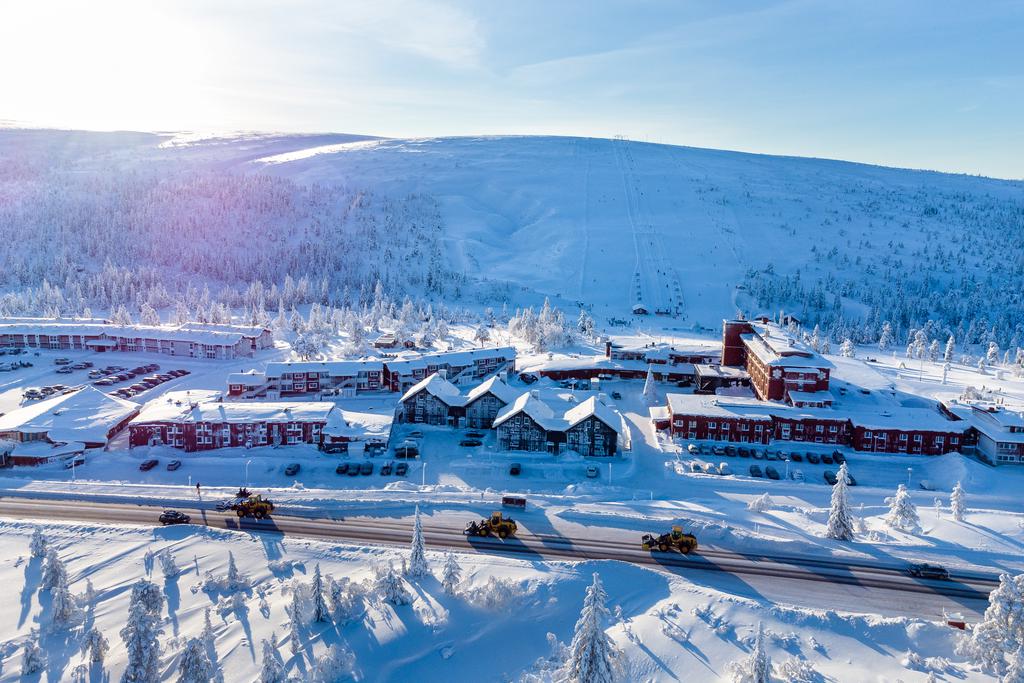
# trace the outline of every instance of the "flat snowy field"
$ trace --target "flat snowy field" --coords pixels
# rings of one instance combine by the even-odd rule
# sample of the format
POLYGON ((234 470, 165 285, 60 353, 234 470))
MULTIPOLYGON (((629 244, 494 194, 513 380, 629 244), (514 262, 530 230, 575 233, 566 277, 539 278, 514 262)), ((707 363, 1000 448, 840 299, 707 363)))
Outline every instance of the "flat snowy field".
POLYGON ((405 581, 411 605, 389 605, 373 587, 374 569, 392 563, 399 569, 408 550, 341 545, 182 527, 147 529, 47 523, 41 529, 67 567, 73 594, 82 596, 82 615, 68 628, 53 628, 50 589, 40 589, 42 561, 29 556, 30 523, 0 522, 0 581, 9 588, 0 593, 0 613, 7 615, 0 627, 0 681, 21 681, 21 643, 37 628, 48 662, 42 674, 26 680, 64 681, 84 659, 79 647, 82 632, 95 625, 112 645, 104 665, 92 664, 87 680, 118 680, 127 657, 118 633, 125 621, 132 584, 146 576, 164 592, 161 678, 173 681, 184 639, 202 633, 205 609, 210 609, 218 665, 226 681, 252 681, 259 675, 263 640, 277 636, 278 651, 289 673, 307 681, 318 657, 331 645, 344 645, 354 656, 352 678, 369 681, 506 681, 534 675, 544 681, 551 671, 549 634, 568 643, 593 571, 599 573, 611 598, 608 632, 625 657, 629 681, 718 681, 727 676, 727 665, 748 655, 758 622, 764 624, 770 654, 777 667, 793 659, 805 660, 820 675, 805 680, 864 681, 924 681, 931 670, 947 680, 991 680, 949 659, 958 630, 918 619, 877 617, 795 608, 762 598, 737 597, 733 578, 723 575, 696 583, 683 577, 615 562, 531 562, 477 555, 458 555, 464 576, 454 597, 440 590, 443 556, 428 551, 433 576, 405 581), (323 574, 350 582, 346 604, 329 623, 309 622, 308 587, 317 562, 323 574), (287 610, 298 588, 304 616, 295 633, 298 649, 294 654, 287 610), (235 590, 222 585, 231 552, 247 585, 235 590), (159 554, 168 550, 182 573, 165 577, 159 554), (907 662, 908 651, 920 656, 907 662), (89 582, 93 598, 85 600, 89 582))

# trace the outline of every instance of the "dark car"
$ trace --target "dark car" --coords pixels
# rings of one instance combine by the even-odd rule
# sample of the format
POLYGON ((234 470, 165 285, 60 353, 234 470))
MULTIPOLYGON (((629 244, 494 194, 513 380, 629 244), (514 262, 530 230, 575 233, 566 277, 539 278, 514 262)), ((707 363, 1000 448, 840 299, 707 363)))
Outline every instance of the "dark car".
POLYGON ((924 563, 913 564, 908 567, 908 573, 917 578, 921 578, 943 580, 949 580, 949 572, 943 566, 924 563))
POLYGON ((517 476, 521 474, 522 468, 521 463, 512 463, 509 470, 509 474, 513 476, 517 476))
POLYGON ((349 467, 347 472, 348 476, 353 477, 360 475, 360 465, 357 463, 352 463, 349 467))
POLYGON ((139 467, 140 471, 147 471, 151 470, 156 467, 159 463, 158 459, 149 459, 142 462, 139 467))
POLYGON ((175 524, 186 524, 190 523, 190 516, 175 510, 166 510, 160 515, 159 520, 162 525, 175 524))
POLYGON ((393 467, 390 462, 386 462, 381 465, 380 474, 382 476, 390 476, 392 473, 393 467))
POLYGON ((344 475, 348 473, 349 469, 349 463, 345 462, 341 462, 336 468, 336 474, 340 475, 344 475))
POLYGON ((836 464, 842 464, 846 462, 845 456, 839 451, 835 451, 832 456, 836 464))
POLYGON ((765 469, 765 473, 768 478, 774 480, 780 480, 780 476, 778 472, 775 468, 771 466, 767 466, 765 469))
POLYGON ((79 456, 65 461, 64 465, 65 469, 70 469, 78 467, 84 465, 86 461, 84 457, 79 456))
POLYGON ((821 454, 821 460, 823 464, 831 465, 835 464, 833 457, 829 454, 821 454))
POLYGON ((826 470, 823 474, 824 478, 829 485, 835 485, 838 480, 834 472, 830 470, 826 470))
POLYGON ((754 448, 751 452, 752 458, 761 460, 765 458, 765 451, 760 449, 754 448))
POLYGON ((166 374, 159 374, 155 376, 165 382, 170 380, 174 378, 170 375, 166 374))
POLYGON ((818 455, 814 453, 808 452, 807 455, 807 461, 812 464, 821 464, 821 459, 818 455))
POLYGON ((481 439, 485 436, 483 433, 476 431, 470 431, 465 434, 466 438, 475 439, 481 439))
POLYGON ((798 452, 794 451, 789 456, 791 461, 796 462, 803 462, 803 456, 798 452))
POLYGON ((737 447, 730 445, 725 448, 725 454, 729 457, 736 457, 737 453, 737 447))
POLYGON ((396 476, 406 476, 408 472, 408 464, 404 462, 400 462, 396 464, 395 471, 396 476))
POLYGON ((182 462, 179 460, 173 460, 169 462, 166 469, 169 471, 176 471, 182 466, 182 462))
POLYGON ((482 445, 482 441, 478 439, 464 439, 459 442, 459 446, 466 447, 477 447, 482 445))
POLYGON ((300 471, 300 465, 297 463, 292 463, 287 465, 283 473, 287 476, 293 476, 300 471))
POLYGON ((847 476, 847 485, 850 486, 855 486, 857 485, 857 481, 853 476, 853 475, 848 473, 847 476))
POLYGON ((361 464, 360 469, 360 475, 370 475, 373 473, 374 467, 373 463, 366 461, 361 464))
POLYGON ((751 465, 749 469, 750 476, 757 478, 763 478, 763 473, 759 465, 751 465))
POLYGON ((621 400, 622 398, 621 394, 617 391, 613 391, 611 394, 611 398, 614 400, 621 400))
POLYGON ((750 450, 746 447, 738 447, 738 456, 742 458, 750 458, 750 450))

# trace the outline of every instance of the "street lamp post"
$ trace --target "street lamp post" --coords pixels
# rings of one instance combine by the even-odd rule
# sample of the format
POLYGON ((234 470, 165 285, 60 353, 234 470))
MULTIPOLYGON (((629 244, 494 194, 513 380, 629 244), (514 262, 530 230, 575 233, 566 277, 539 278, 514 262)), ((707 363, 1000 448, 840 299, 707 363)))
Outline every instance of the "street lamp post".
POLYGON ((790 473, 790 458, 787 456, 785 459, 786 468, 786 472, 785 477, 788 481, 790 473))
POLYGON ((244 485, 245 483, 245 488, 248 488, 249 482, 248 471, 250 463, 251 465, 251 460, 246 460, 245 463, 245 478, 244 485))
POLYGON ((913 468, 911 467, 907 467, 907 473, 908 477, 907 482, 908 489, 911 483, 911 479, 913 468))
POLYGON ((424 460, 422 463, 421 474, 421 486, 425 488, 425 476, 427 464, 424 460))

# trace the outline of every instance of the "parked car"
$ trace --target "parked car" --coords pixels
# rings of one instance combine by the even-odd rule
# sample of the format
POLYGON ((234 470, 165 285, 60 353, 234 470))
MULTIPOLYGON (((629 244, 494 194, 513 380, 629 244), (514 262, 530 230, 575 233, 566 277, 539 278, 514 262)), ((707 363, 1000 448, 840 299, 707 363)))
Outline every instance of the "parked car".
POLYGON ((765 473, 767 477, 773 480, 780 480, 780 476, 778 472, 775 468, 771 466, 767 466, 765 469, 765 473))
POLYGON ((763 473, 759 465, 751 465, 749 469, 750 476, 757 478, 763 478, 763 473))
POLYGON ((735 457, 737 454, 737 447, 730 445, 725 447, 725 451, 726 455, 730 457, 735 457))
POLYGON ((731 475, 732 473, 730 466, 727 462, 721 462, 718 467, 718 473, 721 475, 731 475))
POLYGON ((181 512, 173 510, 166 510, 158 517, 162 525, 175 524, 186 524, 190 523, 190 516, 181 512))
POLYGON ((368 461, 364 461, 361 465, 359 470, 361 475, 372 475, 374 468, 374 464, 368 461))
POLYGON ((64 469, 70 469, 79 467, 85 464, 86 460, 85 460, 84 456, 76 456, 64 462, 64 469))
POLYGON ((836 464, 840 465, 846 462, 845 456, 839 451, 834 451, 832 457, 836 464))
POLYGON ((407 439, 394 448, 395 458, 416 458, 419 453, 419 446, 414 440, 407 439))
POLYGON ((78 362, 71 365, 67 366, 74 370, 80 370, 87 369, 91 364, 82 363, 78 362))
POLYGON ((798 452, 794 451, 789 456, 790 460, 794 462, 803 462, 803 456, 798 452))
POLYGON ((53 359, 56 365, 67 365, 71 363, 70 359, 62 357, 53 359))
POLYGON ((816 453, 808 452, 807 455, 807 462, 813 464, 821 464, 821 459, 816 453))
POLYGON ((512 463, 509 470, 509 474, 513 476, 517 476, 521 474, 522 468, 521 463, 512 463))
POLYGON ((135 392, 138 393, 145 391, 149 389, 149 387, 143 384, 139 383, 137 384, 133 384, 128 388, 135 392))
POLYGON ((708 463, 704 465, 704 472, 708 474, 716 475, 720 473, 718 469, 713 463, 708 463))
POLYGON ((941 580, 949 580, 949 574, 948 570, 939 565, 925 563, 911 564, 907 570, 910 575, 917 578, 923 578, 941 580))
POLYGON ((62 374, 70 374, 74 372, 71 366, 62 366, 57 369, 55 373, 62 374))
POLYGON ((158 459, 149 459, 142 462, 139 467, 140 471, 147 471, 151 470, 156 467, 159 463, 158 459))
POLYGON ((739 447, 738 452, 739 457, 744 458, 751 458, 751 450, 746 447, 739 447))
POLYGON ((395 467, 395 472, 396 476, 406 476, 408 472, 408 464, 405 462, 398 462, 395 467))
POLYGON ((700 448, 696 444, 690 443, 687 447, 688 452, 691 454, 700 454, 700 448))
POLYGON ((393 466, 391 462, 386 462, 381 465, 380 474, 382 476, 389 476, 392 474, 393 466))
POLYGON ((857 486, 857 481, 853 476, 852 474, 847 473, 847 485, 850 486, 857 486))
POLYGON ((475 439, 482 439, 485 435, 483 433, 476 431, 470 431, 465 434, 466 438, 475 439))
POLYGON ((754 448, 751 452, 752 458, 760 460, 765 458, 766 450, 754 448))
POLYGON ((344 475, 348 473, 349 469, 349 462, 341 462, 336 468, 336 474, 340 475, 344 475))
POLYGON ((611 398, 614 400, 620 400, 622 399, 622 395, 618 391, 615 391, 611 392, 611 398))
POLYGON ((466 447, 477 447, 482 445, 481 441, 477 439, 464 439, 459 442, 459 446, 466 447))
POLYGON ((586 476, 589 478, 597 478, 599 475, 599 471, 597 467, 593 465, 589 465, 586 469, 586 476))
POLYGON ((347 472, 350 477, 359 476, 361 471, 361 467, 359 463, 352 463, 347 472))
POLYGON ((168 463, 166 470, 170 471, 174 471, 179 470, 183 463, 179 460, 173 460, 168 463))
POLYGON ((715 455, 725 455, 725 448, 722 446, 717 445, 712 447, 712 453, 715 455))
POLYGON ((825 470, 823 474, 824 478, 829 485, 835 485, 838 480, 834 472, 830 470, 825 470))
POLYGON ((776 461, 780 460, 780 452, 775 450, 766 450, 765 459, 769 461, 776 461))
POLYGON ((804 481, 805 479, 803 472, 799 469, 791 469, 790 474, 790 478, 796 481, 804 481))
POLYGON ((287 476, 293 476, 297 474, 300 470, 300 465, 297 463, 290 463, 285 467, 284 474, 287 476))
POLYGON ((690 468, 691 472, 698 473, 702 472, 703 468, 701 463, 697 461, 692 461, 690 464, 690 468))
POLYGON ((829 454, 822 454, 821 459, 822 463, 827 465, 831 465, 835 464, 833 457, 829 454))

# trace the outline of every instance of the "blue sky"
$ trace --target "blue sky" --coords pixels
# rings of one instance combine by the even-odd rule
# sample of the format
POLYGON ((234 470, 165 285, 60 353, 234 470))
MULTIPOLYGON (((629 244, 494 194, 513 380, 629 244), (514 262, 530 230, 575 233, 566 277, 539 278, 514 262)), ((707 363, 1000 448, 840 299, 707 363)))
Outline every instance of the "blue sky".
POLYGON ((504 134, 624 135, 633 139, 758 152, 825 157, 1016 178, 1024 176, 1024 2, 980 2, 463 2, 392 0, 358 3, 175 0, 160 2, 109 0, 99 3, 12 0, 0 12, 0 119, 21 124, 100 129, 332 131, 397 136, 504 134))

